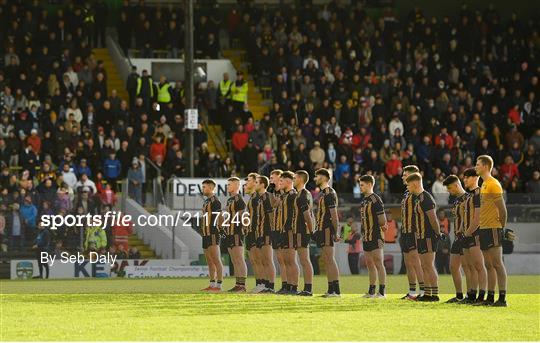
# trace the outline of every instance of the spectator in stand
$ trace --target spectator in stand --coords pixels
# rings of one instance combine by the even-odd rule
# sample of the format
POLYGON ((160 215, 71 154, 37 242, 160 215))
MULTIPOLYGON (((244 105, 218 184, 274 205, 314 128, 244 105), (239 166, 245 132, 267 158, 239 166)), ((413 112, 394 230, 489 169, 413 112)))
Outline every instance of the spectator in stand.
POLYGON ((249 136, 244 130, 243 125, 238 125, 237 130, 232 137, 232 143, 234 158, 237 168, 240 169, 241 163, 242 153, 245 148, 248 144, 249 136))
POLYGON ((131 197, 138 203, 142 205, 142 189, 143 177, 142 172, 140 168, 139 162, 137 158, 133 158, 132 165, 128 172, 127 177, 129 183, 128 188, 130 197, 131 197))
POLYGON ((116 159, 116 155, 113 151, 105 161, 103 167, 104 172, 104 176, 113 189, 114 190, 116 186, 116 182, 121 172, 121 162, 116 159))

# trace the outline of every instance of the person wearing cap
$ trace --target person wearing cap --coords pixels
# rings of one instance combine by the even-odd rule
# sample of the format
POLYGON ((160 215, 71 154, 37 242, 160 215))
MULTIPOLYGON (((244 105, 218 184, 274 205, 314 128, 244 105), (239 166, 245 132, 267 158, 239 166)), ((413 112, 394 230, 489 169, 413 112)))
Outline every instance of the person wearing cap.
POLYGON ((27 138, 27 144, 29 144, 32 148, 33 151, 37 154, 39 154, 41 151, 41 146, 42 144, 41 139, 38 135, 38 131, 36 129, 32 129, 31 131, 31 135, 28 137, 27 138))
POLYGON ((131 168, 128 170, 127 177, 129 183, 128 188, 129 194, 137 203, 142 204, 142 184, 144 180, 143 175, 139 163, 138 158, 135 157, 132 161, 131 168))

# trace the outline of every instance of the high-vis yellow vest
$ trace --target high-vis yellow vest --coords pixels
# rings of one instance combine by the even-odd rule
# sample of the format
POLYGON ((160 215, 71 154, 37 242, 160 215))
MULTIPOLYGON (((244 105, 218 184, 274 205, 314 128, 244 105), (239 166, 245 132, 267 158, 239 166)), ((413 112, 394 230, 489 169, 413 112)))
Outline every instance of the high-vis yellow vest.
POLYGON ((246 103, 247 102, 248 90, 248 85, 247 81, 243 81, 245 82, 239 87, 234 83, 233 82, 232 89, 232 100, 234 101, 246 103))
MULTIPOLYGON (((137 81, 137 95, 140 95, 142 84, 142 77, 139 77, 137 81)), ((154 91, 153 82, 151 78, 149 78, 148 81, 149 81, 150 91, 150 96, 153 97, 154 95, 154 91)))
POLYGON ((157 101, 161 103, 169 103, 171 100, 171 96, 169 91, 170 85, 169 83, 165 83, 164 85, 159 85, 158 83, 158 88, 157 101))
POLYGON ((219 84, 219 88, 221 96, 226 98, 228 99, 232 98, 231 97, 230 91, 232 82, 230 80, 224 81, 226 80, 222 80, 219 84))

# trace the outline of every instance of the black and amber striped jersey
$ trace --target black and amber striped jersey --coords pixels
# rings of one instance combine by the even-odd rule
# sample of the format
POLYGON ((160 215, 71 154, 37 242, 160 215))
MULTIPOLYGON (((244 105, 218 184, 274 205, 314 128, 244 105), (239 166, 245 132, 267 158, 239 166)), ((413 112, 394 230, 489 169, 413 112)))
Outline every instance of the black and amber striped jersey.
POLYGON ((257 231, 257 237, 262 237, 270 232, 272 224, 274 209, 272 205, 271 200, 272 195, 267 192, 263 192, 265 193, 260 194, 259 202, 258 215, 259 221, 257 231))
POLYGON ((304 217, 304 212, 309 211, 309 215, 312 216, 311 210, 313 206, 313 199, 311 193, 307 189, 303 188, 297 195, 295 199, 294 206, 293 231, 296 233, 310 234, 313 232, 310 232, 304 217))
POLYGON ((216 217, 221 211, 222 206, 220 201, 215 194, 205 199, 202 210, 203 214, 201 222, 201 232, 202 236, 208 236, 219 233, 216 217))
POLYGON ((297 193, 294 188, 286 192, 283 193, 281 204, 282 208, 281 221, 281 232, 289 231, 293 230, 293 221, 295 206, 295 201, 297 193))
POLYGON ((383 231, 379 224, 378 217, 380 215, 384 215, 384 205, 381 198, 377 194, 373 193, 373 194, 363 197, 363 198, 360 204, 360 217, 361 223, 362 241, 371 241, 381 239, 384 235, 383 231))
POLYGON ((457 235, 464 232, 467 228, 466 223, 470 222, 466 217, 466 209, 468 201, 467 201, 470 196, 468 193, 464 193, 456 198, 453 204, 452 212, 454 228, 454 233, 457 235))
POLYGON ((434 199, 432 195, 426 191, 424 191, 418 195, 413 195, 414 208, 415 214, 415 222, 416 234, 418 238, 423 239, 427 237, 432 237, 436 234, 432 227, 427 214, 430 210, 436 209, 436 204, 434 199))
POLYGON ((247 228, 248 228, 248 232, 256 232, 257 230, 259 219, 259 214, 258 212, 260 196, 257 192, 255 192, 251 194, 249 199, 247 203, 247 211, 249 214, 250 222, 247 228))
MULTIPOLYGON (((480 195, 481 189, 482 188, 478 187, 467 194, 468 196, 466 202, 465 209, 466 213, 465 218, 465 222, 463 226, 463 233, 467 230, 474 217, 475 211, 480 211, 480 195)), ((476 227, 475 230, 479 227, 476 227)))
POLYGON ((246 209, 246 204, 241 194, 236 194, 236 195, 229 197, 227 201, 227 207, 228 217, 225 217, 225 221, 223 223, 223 228, 228 235, 240 234, 242 233, 241 216, 242 212, 246 209))
POLYGON ((282 201, 284 193, 281 191, 277 191, 273 193, 273 195, 277 201, 277 202, 274 207, 274 215, 272 227, 273 231, 275 231, 282 232, 281 227, 282 219, 281 221, 282 211, 282 201))
POLYGON ((337 207, 338 203, 337 194, 333 188, 328 187, 320 191, 318 202, 318 206, 316 220, 316 226, 317 230, 323 230, 329 228, 336 230, 339 229, 333 227, 332 221, 331 214, 330 210, 337 207))
POLYGON ((413 202, 414 196, 407 191, 404 194, 401 204, 401 219, 402 223, 401 228, 401 233, 415 233, 415 223, 414 200, 413 202))

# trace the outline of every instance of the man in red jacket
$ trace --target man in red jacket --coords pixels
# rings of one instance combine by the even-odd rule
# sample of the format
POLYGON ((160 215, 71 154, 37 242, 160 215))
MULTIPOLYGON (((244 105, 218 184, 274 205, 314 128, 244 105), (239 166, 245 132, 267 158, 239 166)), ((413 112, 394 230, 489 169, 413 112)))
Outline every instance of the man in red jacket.
POLYGON ((234 158, 236 164, 238 168, 240 167, 241 163, 240 163, 242 155, 243 150, 244 150, 248 143, 249 136, 244 130, 243 125, 238 125, 237 131, 233 133, 232 138, 232 142, 234 158))

